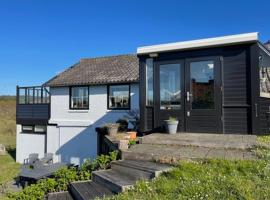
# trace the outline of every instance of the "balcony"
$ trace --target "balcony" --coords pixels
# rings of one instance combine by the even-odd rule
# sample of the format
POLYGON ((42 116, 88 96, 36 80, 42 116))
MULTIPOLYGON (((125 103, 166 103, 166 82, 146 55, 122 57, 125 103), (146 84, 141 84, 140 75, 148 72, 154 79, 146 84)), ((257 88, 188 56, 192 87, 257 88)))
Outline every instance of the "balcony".
POLYGON ((17 91, 16 118, 16 123, 18 124, 31 125, 36 124, 41 125, 45 125, 47 124, 50 117, 50 96, 49 89, 45 87, 41 86, 23 87, 21 87, 17 86, 17 91))

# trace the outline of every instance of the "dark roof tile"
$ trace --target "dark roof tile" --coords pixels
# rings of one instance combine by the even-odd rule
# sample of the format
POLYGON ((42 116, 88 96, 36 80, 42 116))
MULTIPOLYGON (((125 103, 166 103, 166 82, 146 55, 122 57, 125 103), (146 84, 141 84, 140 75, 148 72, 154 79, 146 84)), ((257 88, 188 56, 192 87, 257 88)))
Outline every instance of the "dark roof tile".
POLYGON ((104 84, 113 83, 134 82, 138 82, 139 78, 139 62, 137 56, 131 54, 129 55, 123 55, 103 57, 82 59, 81 58, 80 62, 72 66, 56 76, 44 84, 45 86, 54 87, 64 86, 81 85, 89 85, 104 84))

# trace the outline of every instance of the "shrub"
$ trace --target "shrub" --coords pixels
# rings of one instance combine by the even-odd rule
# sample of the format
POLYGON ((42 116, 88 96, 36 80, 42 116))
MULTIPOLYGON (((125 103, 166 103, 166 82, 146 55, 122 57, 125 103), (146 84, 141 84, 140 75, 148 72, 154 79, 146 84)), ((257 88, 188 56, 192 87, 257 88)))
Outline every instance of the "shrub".
POLYGON ((96 158, 92 163, 90 159, 85 160, 85 161, 79 169, 72 167, 70 168, 64 167, 60 169, 54 174, 54 178, 49 178, 40 180, 35 184, 33 184, 27 187, 22 191, 14 193, 8 193, 8 197, 12 199, 23 200, 39 200, 44 199, 45 195, 51 192, 55 192, 66 191, 70 182, 88 180, 91 178, 91 174, 93 170, 106 169, 110 166, 110 162, 116 160, 118 156, 118 152, 114 151, 109 153, 109 155, 101 155, 96 158))

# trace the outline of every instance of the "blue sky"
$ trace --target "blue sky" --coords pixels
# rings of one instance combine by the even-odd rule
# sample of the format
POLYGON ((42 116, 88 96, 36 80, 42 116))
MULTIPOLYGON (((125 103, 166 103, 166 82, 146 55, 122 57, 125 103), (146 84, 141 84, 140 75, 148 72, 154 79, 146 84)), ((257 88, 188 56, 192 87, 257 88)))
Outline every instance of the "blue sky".
POLYGON ((78 0, 74 1, 68 0, 0 0, 0 95, 9 94, 15 94, 15 86, 39 85, 76 62, 81 58, 130 53, 135 53, 138 46, 218 36, 258 31, 262 42, 270 39, 270 17, 269 13, 270 1, 232 0, 221 1, 213 0, 205 0, 201 1, 191 0, 184 1, 180 0, 100 0, 86 1, 78 0))

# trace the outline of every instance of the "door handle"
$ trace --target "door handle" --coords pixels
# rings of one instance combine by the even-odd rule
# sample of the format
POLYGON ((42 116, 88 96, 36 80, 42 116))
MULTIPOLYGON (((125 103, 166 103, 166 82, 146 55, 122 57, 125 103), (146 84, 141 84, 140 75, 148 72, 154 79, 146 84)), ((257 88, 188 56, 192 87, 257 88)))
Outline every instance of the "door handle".
POLYGON ((186 99, 188 103, 190 101, 190 97, 192 97, 192 94, 188 91, 186 94, 186 99))
POLYGON ((255 117, 258 117, 258 106, 256 102, 255 105, 255 117))

